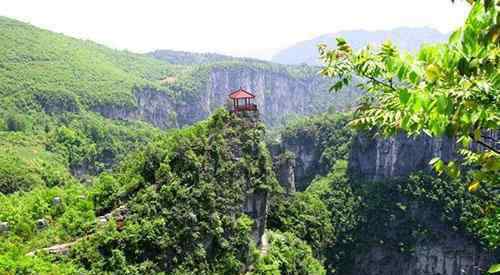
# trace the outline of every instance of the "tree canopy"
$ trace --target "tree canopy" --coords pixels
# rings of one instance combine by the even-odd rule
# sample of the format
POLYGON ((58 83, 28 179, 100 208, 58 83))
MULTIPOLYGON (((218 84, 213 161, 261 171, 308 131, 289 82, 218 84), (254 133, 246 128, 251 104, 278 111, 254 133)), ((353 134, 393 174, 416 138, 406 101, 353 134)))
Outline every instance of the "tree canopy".
MULTIPOLYGON (((459 152, 463 157, 463 164, 475 168, 469 175, 469 191, 475 191, 481 184, 498 189, 500 174, 500 156, 498 134, 500 123, 500 91, 499 4, 494 1, 474 1, 469 15, 463 27, 454 32, 449 39, 448 43, 423 46, 417 54, 401 52, 389 41, 378 47, 369 46, 355 53, 345 39, 337 38, 337 48, 330 49, 320 44, 320 55, 325 64, 321 74, 337 79, 331 90, 338 91, 355 81, 367 94, 360 103, 351 125, 362 128, 376 128, 387 137, 401 131, 411 135, 425 134, 436 137, 445 135, 454 136, 461 147, 459 152)), ((439 173, 446 172, 453 176, 459 176, 461 171, 455 161, 445 163, 438 158, 430 162, 439 173)))

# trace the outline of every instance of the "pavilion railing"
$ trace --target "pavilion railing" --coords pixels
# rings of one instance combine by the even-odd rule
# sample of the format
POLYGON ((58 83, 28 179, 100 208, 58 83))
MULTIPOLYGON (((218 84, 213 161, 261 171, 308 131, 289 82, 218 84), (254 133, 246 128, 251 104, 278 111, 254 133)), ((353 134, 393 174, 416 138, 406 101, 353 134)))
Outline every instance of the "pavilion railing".
POLYGON ((257 111, 257 105, 255 104, 247 104, 245 105, 237 106, 233 107, 232 111, 234 112, 245 111, 257 111))

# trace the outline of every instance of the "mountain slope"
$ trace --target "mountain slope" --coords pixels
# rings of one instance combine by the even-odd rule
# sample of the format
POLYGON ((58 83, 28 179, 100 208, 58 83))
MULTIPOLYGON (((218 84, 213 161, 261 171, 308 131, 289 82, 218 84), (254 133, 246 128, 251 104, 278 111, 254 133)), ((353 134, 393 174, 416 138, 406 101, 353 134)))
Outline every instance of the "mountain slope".
POLYGON ((442 42, 447 40, 447 35, 430 28, 398 28, 387 31, 366 31, 362 30, 348 31, 344 31, 336 33, 322 35, 309 40, 300 42, 292 46, 277 53, 272 59, 273 62, 284 64, 300 64, 319 65, 317 44, 324 43, 330 46, 335 46, 335 37, 344 37, 356 50, 369 44, 377 45, 387 40, 390 40, 401 48, 410 51, 414 51, 420 47, 423 43, 427 43, 442 42))
POLYGON ((6 18, 0 17, 0 79, 0 95, 4 97, 13 95, 19 92, 33 92, 37 91, 50 92, 58 91, 71 93, 78 98, 81 103, 91 106, 104 103, 131 103, 131 91, 134 86, 154 85, 159 83, 159 79, 172 71, 171 66, 153 59, 140 55, 124 51, 113 50, 89 41, 83 41, 37 28, 25 23, 6 18))
POLYGON ((252 59, 236 58, 220 55, 159 50, 148 55, 142 55, 110 49, 92 42, 79 40, 37 28, 25 23, 3 17, 0 20, 0 55, 0 107, 0 117, 7 112, 27 112, 34 109, 53 115, 63 112, 77 113, 81 111, 94 112, 112 120, 143 121, 160 128, 172 128, 194 123, 206 118, 225 103, 229 91, 242 87, 257 93, 259 108, 267 125, 279 125, 290 116, 305 115, 324 111, 333 106, 338 108, 356 99, 355 94, 349 93, 344 96, 334 96, 326 92, 331 82, 317 75, 318 68, 303 66, 286 66, 252 59), (301 100, 290 100, 292 95, 301 100))

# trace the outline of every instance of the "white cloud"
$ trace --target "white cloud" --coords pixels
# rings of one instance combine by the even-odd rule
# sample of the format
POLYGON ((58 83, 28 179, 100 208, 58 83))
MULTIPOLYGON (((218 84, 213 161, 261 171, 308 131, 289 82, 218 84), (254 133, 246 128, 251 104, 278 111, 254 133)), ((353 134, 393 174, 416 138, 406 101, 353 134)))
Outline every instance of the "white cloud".
POLYGON ((125 0, 0 0, 0 14, 29 22, 40 27, 85 39, 90 39, 112 47, 139 52, 144 52, 160 48, 190 51, 208 51, 235 55, 268 58, 279 49, 318 35, 344 30, 360 29, 373 30, 390 29, 402 26, 418 27, 427 26, 435 28, 443 32, 449 32, 462 24, 468 11, 467 4, 459 1, 454 5, 448 0, 286 0, 161 0, 143 0, 139 1, 125 0))

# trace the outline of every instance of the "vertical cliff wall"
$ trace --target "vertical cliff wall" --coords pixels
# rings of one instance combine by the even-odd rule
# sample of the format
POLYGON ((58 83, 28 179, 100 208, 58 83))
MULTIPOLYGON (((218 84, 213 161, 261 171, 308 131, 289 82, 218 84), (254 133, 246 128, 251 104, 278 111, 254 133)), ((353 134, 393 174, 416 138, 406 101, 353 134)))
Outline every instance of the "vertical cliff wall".
MULTIPOLYGON (((342 106, 335 100, 338 96, 328 93, 329 81, 317 75, 296 77, 284 70, 276 70, 246 66, 221 66, 210 66, 206 80, 196 93, 192 94, 181 95, 177 110, 180 125, 190 124, 206 117, 215 110, 226 103, 229 92, 239 88, 247 89, 256 95, 256 101, 262 118, 267 126, 276 126, 282 124, 287 118, 302 115, 309 115, 325 111, 330 107, 335 105, 342 106)), ((342 97, 353 101, 356 94, 346 92, 342 97)))
POLYGON ((412 138, 402 134, 386 139, 377 137, 373 134, 359 134, 353 138, 349 162, 349 170, 354 176, 373 181, 389 178, 408 176, 411 172, 424 171, 430 172, 431 168, 428 161, 435 157, 439 157, 446 161, 456 158, 456 143, 454 139, 447 137, 437 139, 424 135, 412 138))
MULTIPOLYGON (((354 262, 351 274, 360 275, 412 275, 416 274, 437 275, 482 275, 494 261, 494 255, 483 248, 474 240, 460 232, 454 230, 438 218, 440 210, 421 203, 412 203, 404 219, 395 221, 393 223, 403 223, 411 220, 428 230, 429 234, 417 239, 411 251, 402 252, 399 247, 381 243, 374 243, 365 250, 354 257, 354 262)), ((387 229, 386 236, 401 234, 400 232, 394 232, 390 225, 387 229)))
MULTIPOLYGON (((475 240, 442 221, 442 209, 419 201, 413 201, 406 212, 394 222, 400 224, 408 221, 423 227, 429 234, 417 238, 412 251, 401 252, 398 247, 380 243, 374 243, 365 250, 355 255, 352 274, 361 275, 389 275, 393 274, 408 275, 418 274, 441 275, 457 275, 466 274, 477 275, 484 274, 487 269, 494 261, 494 256, 484 248, 475 240)), ((410 138, 402 134, 386 139, 365 133, 356 135, 353 139, 349 160, 349 172, 352 182, 363 182, 382 185, 395 178, 405 180, 411 173, 421 171, 425 173, 432 173, 429 162, 432 158, 439 157, 446 161, 457 158, 455 140, 449 137, 433 138, 424 135, 414 138, 410 138)), ((383 236, 390 238, 397 234, 389 226, 383 236)), ((408 200, 404 196, 399 198, 402 202, 408 200)))

